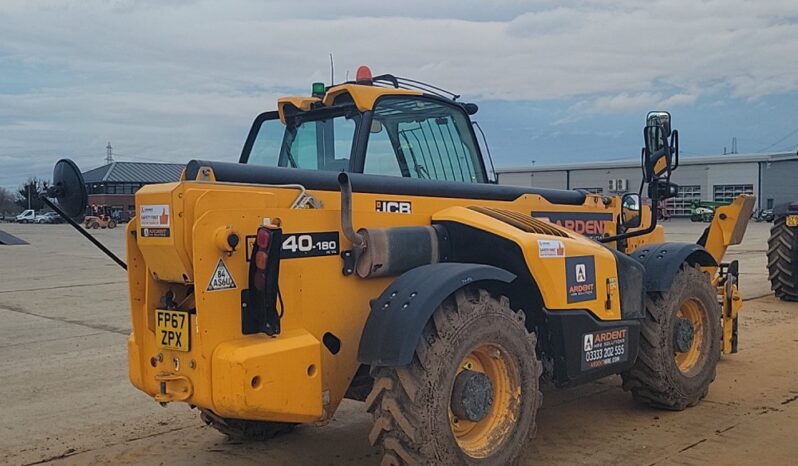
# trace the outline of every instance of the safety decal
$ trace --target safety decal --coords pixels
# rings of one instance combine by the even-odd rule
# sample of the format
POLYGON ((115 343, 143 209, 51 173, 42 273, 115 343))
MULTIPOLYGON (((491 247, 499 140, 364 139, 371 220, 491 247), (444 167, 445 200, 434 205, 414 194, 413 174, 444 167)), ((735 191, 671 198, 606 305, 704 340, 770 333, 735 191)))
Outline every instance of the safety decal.
POLYGON ((165 203, 160 205, 141 205, 138 219, 142 237, 170 237, 170 206, 165 203))
POLYGON ((395 201, 377 200, 376 203, 376 212, 409 214, 412 213, 412 203, 409 201, 395 201))
POLYGON ((596 299, 596 289, 595 260, 594 256, 577 256, 566 258, 565 262, 566 272, 567 301, 569 303, 588 301, 596 299))
POLYGON ((222 259, 220 258, 210 280, 207 291, 216 291, 234 289, 237 287, 232 275, 222 259))
POLYGON ((628 327, 618 327, 620 328, 607 329, 585 334, 583 336, 583 344, 581 362, 581 370, 584 371, 600 368, 610 364, 620 363, 628 360, 629 344, 628 333, 629 335, 628 327))
POLYGON ((538 240, 539 258, 561 258, 565 256, 565 250, 563 242, 559 240, 538 240))

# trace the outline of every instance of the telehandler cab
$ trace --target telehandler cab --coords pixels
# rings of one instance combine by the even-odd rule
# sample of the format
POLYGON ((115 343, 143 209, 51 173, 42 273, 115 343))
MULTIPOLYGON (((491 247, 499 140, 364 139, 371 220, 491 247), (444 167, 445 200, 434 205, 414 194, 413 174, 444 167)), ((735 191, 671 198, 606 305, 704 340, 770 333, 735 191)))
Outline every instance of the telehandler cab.
MULTIPOLYGON (((682 410, 706 396, 721 354, 737 351, 737 315, 742 303, 737 288, 737 263, 722 263, 726 247, 741 242, 754 201, 745 195, 719 210, 698 243, 667 243, 654 215, 659 202, 678 193, 669 176, 678 167, 678 136, 665 112, 650 112, 644 129, 643 172, 651 205, 643 208, 640 193, 609 197, 584 192, 495 185, 470 119, 478 107, 434 86, 389 75, 374 76, 362 66, 355 81, 327 87, 314 83, 312 96, 280 98, 276 111, 263 113, 255 120, 238 163, 191 160, 179 182, 144 186, 136 195, 137 216, 127 225, 127 254, 132 330, 128 343, 130 381, 160 403, 183 402, 198 408, 204 421, 233 438, 267 438, 302 423, 327 424, 344 397, 362 401, 374 418, 368 441, 384 450, 382 464, 509 464, 515 460, 535 431, 541 379, 566 387, 619 373, 636 400, 667 409, 682 410)), ((79 173, 70 161, 56 165, 55 184, 47 193, 68 210, 80 209, 79 173)))

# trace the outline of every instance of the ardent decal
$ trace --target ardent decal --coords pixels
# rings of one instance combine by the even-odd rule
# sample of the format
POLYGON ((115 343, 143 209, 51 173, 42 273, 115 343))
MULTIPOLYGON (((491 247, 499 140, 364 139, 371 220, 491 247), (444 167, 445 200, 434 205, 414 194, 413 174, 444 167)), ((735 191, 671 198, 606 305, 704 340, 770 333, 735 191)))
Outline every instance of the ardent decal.
POLYGON ((601 237, 605 235, 606 227, 606 222, 611 222, 614 216, 610 213, 561 212, 531 212, 531 216, 542 219, 547 219, 551 222, 574 231, 583 235, 593 238, 601 237))
POLYGON ((596 300, 596 285, 595 262, 594 256, 575 256, 573 257, 567 257, 565 261, 566 273, 567 301, 569 303, 596 300))

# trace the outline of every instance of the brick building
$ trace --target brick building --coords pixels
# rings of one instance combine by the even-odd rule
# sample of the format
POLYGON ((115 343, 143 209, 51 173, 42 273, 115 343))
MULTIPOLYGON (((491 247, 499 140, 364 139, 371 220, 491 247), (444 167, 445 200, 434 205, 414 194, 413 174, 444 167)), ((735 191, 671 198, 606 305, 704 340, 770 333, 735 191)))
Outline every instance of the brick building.
POLYGON ((83 173, 84 180, 87 188, 89 205, 108 205, 114 210, 124 210, 131 211, 135 210, 134 199, 135 192, 145 184, 172 182, 178 181, 185 165, 179 164, 132 162, 113 162, 83 173))

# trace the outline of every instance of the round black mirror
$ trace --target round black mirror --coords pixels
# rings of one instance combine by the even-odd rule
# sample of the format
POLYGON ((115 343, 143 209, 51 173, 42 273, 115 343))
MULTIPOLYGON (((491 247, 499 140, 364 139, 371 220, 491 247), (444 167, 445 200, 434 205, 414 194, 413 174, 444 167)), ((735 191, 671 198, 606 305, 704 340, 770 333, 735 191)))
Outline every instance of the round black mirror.
POLYGON ((88 202, 88 197, 85 183, 79 168, 71 159, 61 159, 55 164, 53 175, 53 183, 47 193, 48 197, 55 198, 60 208, 71 218, 76 218, 84 215, 88 202))

